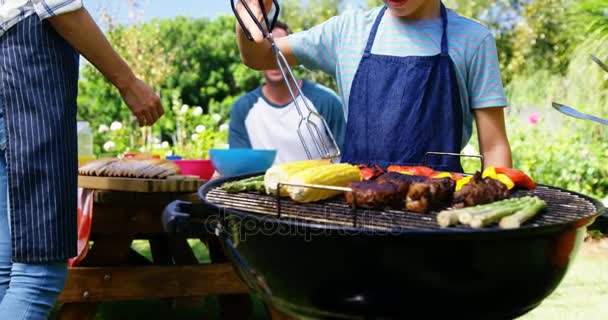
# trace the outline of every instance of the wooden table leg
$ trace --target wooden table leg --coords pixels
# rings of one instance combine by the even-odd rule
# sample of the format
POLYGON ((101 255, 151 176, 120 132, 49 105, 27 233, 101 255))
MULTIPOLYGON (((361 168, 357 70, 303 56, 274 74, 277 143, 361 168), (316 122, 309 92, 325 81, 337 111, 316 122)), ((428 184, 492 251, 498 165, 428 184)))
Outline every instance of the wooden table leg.
MULTIPOLYGON (((221 319, 226 320, 237 320, 250 319, 253 312, 253 308, 251 299, 249 295, 224 295, 218 297, 220 308, 221 319)), ((215 236, 210 236, 200 240, 207 245, 212 263, 224 263, 229 261, 224 254, 220 241, 215 236)))
MULTIPOLYGON (((192 249, 187 240, 188 239, 182 238, 170 237, 166 240, 168 240, 172 255, 174 264, 179 265, 195 265, 199 264, 199 263, 192 249)), ((184 298, 174 299, 173 304, 174 308, 193 308, 198 307, 204 302, 204 297, 190 297, 184 298)), ((193 281, 197 281, 194 278, 193 281)))
MULTIPOLYGON (((81 265, 84 266, 89 265, 102 266, 127 264, 132 238, 126 235, 124 236, 105 236, 96 238, 93 246, 85 259, 81 265)), ((61 306, 57 313, 57 320, 93 320, 97 312, 99 304, 98 302, 84 302, 82 303, 66 303, 61 306)), ((85 297, 82 299, 86 301, 85 297)))

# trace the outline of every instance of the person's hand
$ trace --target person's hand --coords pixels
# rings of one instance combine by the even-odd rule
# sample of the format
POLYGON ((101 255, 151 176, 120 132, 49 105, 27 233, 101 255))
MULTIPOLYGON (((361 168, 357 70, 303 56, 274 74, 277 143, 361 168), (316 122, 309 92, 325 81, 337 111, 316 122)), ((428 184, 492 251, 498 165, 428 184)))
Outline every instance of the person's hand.
POLYGON ((137 119, 140 126, 151 126, 165 113, 159 97, 149 86, 137 77, 134 77, 124 85, 119 87, 120 94, 127 105, 137 119))
MULTIPOLYGON (((263 34, 256 23, 251 17, 241 2, 241 0, 230 0, 232 1, 236 1, 237 3, 236 9, 238 14, 241 18, 245 27, 251 34, 255 42, 259 43, 265 41, 263 34)), ((246 2, 251 10, 258 19, 258 21, 263 21, 263 13, 258 0, 242 0, 246 2)), ((273 0, 264 0, 264 6, 266 10, 268 15, 270 15, 270 11, 273 5, 273 0)), ((265 22, 261 24, 265 26, 265 22)))

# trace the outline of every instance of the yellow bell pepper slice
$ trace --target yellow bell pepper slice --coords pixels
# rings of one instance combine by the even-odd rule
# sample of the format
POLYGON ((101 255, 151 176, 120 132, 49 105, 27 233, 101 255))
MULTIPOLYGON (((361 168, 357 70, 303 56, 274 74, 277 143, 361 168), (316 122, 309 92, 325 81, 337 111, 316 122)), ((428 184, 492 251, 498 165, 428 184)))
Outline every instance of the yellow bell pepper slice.
POLYGON ((452 178, 452 174, 447 172, 443 172, 438 174, 434 176, 432 177, 438 179, 445 178, 452 178))
POLYGON ((492 166, 485 169, 482 174, 482 178, 491 178, 497 180, 497 177, 496 168, 492 166))
POLYGON ((456 181, 456 184, 455 191, 460 191, 463 187, 465 185, 474 177, 471 176, 466 176, 456 181))
POLYGON ((498 174, 495 167, 489 167, 484 170, 482 174, 482 178, 490 178, 496 180, 497 180, 502 183, 510 190, 514 187, 514 183, 507 175, 503 174, 498 174))
POLYGON ((496 180, 500 181, 502 183, 506 186, 508 190, 511 190, 515 185, 514 183, 507 175, 503 174, 497 174, 497 176, 496 180))

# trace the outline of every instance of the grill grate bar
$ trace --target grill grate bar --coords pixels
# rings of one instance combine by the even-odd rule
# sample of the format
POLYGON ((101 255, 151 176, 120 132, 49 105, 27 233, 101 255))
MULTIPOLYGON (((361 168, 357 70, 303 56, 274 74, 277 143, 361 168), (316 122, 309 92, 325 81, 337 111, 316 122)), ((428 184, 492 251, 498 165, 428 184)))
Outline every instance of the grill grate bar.
MULTIPOLYGON (((305 222, 343 226, 354 226, 386 231, 407 229, 416 230, 435 230, 439 228, 436 220, 437 212, 421 214, 397 210, 353 209, 347 204, 343 197, 338 197, 318 203, 298 204, 288 199, 280 199, 281 219, 288 219, 305 222)), ((570 193, 549 187, 540 186, 534 191, 519 191, 514 193, 513 197, 532 196, 537 196, 547 202, 548 208, 545 212, 524 225, 523 227, 535 227, 547 225, 554 225, 569 222, 588 217, 596 213, 598 209, 590 201, 570 193)), ((274 197, 252 192, 248 193, 230 194, 216 187, 206 195, 208 201, 220 207, 232 209, 279 218, 276 198, 274 197)), ((449 230, 467 230, 469 227, 459 226, 449 230)))

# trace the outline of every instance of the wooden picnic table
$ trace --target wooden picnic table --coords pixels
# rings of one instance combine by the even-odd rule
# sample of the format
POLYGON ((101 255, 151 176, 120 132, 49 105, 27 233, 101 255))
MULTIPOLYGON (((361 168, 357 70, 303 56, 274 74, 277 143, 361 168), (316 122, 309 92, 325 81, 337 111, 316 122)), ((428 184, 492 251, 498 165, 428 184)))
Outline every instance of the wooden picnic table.
MULTIPOLYGON (((219 296, 222 319, 249 319, 252 310, 248 289, 234 271, 223 253, 219 240, 212 235, 201 235, 200 240, 208 247, 211 263, 200 263, 185 238, 172 237, 164 231, 161 221, 161 217, 164 207, 173 200, 179 199, 191 201, 198 201, 196 194, 182 190, 175 192, 165 186, 163 192, 137 192, 131 183, 130 191, 108 190, 97 190, 95 196, 91 240, 93 244, 84 260, 76 267, 70 268, 65 289, 57 302, 62 304, 57 314, 58 320, 85 320, 94 318, 100 303, 114 301, 161 299, 172 302, 176 307, 200 305, 204 296, 219 296), (140 255, 131 247, 133 240, 148 240, 151 248, 152 261, 140 255)), ((91 186, 90 182, 81 177, 79 185, 87 188, 91 186)), ((103 188, 121 188, 104 186, 103 188)))

